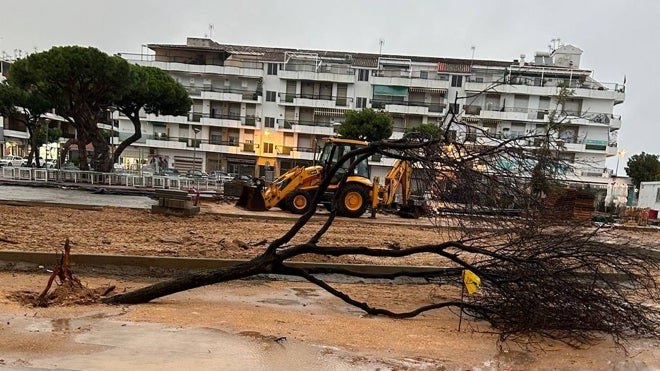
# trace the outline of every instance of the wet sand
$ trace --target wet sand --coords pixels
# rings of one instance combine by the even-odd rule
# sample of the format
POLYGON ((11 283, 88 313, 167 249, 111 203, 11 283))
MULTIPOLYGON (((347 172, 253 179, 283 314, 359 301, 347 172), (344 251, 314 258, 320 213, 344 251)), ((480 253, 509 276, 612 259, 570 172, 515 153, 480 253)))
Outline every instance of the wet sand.
MULTIPOLYGON (((498 370, 507 369, 532 370, 660 370, 660 341, 635 340, 628 345, 629 356, 613 347, 609 340, 585 350, 576 350, 557 343, 543 343, 543 349, 498 348, 497 338, 484 323, 464 323, 461 332, 457 331, 457 317, 449 310, 432 311, 412 319, 401 320, 368 316, 316 287, 304 282, 248 280, 215 285, 169 296, 147 304, 130 306, 112 306, 98 305, 31 308, 20 305, 6 297, 10 292, 18 290, 41 291, 47 277, 47 273, 0 272, 0 350, 4 366, 12 368, 121 369, 139 368, 146 370, 166 369, 281 370, 349 370, 396 369, 498 370)), ((376 305, 388 302, 401 309, 421 303, 438 289, 432 285, 413 285, 394 290, 388 285, 337 284, 344 290, 376 305)), ((132 289, 151 283, 153 279, 134 277, 104 277, 91 275, 79 277, 92 288, 115 283, 119 291, 132 289)))

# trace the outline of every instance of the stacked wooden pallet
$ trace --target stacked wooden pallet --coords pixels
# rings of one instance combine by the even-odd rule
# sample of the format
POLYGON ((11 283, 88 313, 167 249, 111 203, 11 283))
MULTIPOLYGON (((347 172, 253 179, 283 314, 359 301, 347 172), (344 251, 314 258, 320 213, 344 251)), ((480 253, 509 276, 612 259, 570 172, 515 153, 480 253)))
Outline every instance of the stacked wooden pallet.
POLYGON ((562 218, 568 218, 581 221, 591 221, 595 209, 594 206, 594 198, 592 194, 586 192, 582 192, 574 189, 563 189, 549 195, 545 200, 545 205, 552 216, 562 218))

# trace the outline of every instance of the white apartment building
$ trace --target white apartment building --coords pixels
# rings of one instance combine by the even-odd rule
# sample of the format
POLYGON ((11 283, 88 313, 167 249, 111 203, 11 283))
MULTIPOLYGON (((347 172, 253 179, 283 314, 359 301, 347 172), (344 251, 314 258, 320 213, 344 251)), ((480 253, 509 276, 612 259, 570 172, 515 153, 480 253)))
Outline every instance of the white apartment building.
MULTIPOLYGON (((194 167, 207 171, 219 170, 258 176, 276 176, 297 165, 311 163, 316 143, 322 138, 334 134, 333 124, 340 122, 346 110, 370 107, 389 111, 394 117, 394 138, 401 137, 404 130, 422 123, 442 123, 454 98, 489 90, 473 98, 458 100, 453 108, 462 121, 481 130, 456 130, 457 139, 479 142, 486 131, 505 138, 515 138, 542 128, 548 119, 548 112, 556 108, 558 86, 569 86, 575 93, 562 109, 575 115, 556 139, 562 143, 561 156, 575 164, 575 174, 569 175, 577 181, 606 184, 610 175, 605 166, 606 157, 617 155, 617 133, 621 126, 621 117, 613 114, 614 106, 624 101, 624 85, 600 83, 593 78, 590 70, 580 68, 581 50, 567 44, 549 52, 537 53, 533 61, 518 60, 506 61, 460 59, 229 45, 220 44, 209 39, 188 38, 186 45, 149 44, 149 55, 122 54, 129 62, 164 69, 187 89, 194 103, 188 117, 144 115, 142 139, 128 148, 122 155, 126 166, 159 158, 181 171, 194 167)), ((133 127, 129 120, 114 113, 119 122, 115 143, 131 135, 133 127)), ((373 175, 382 175, 391 166, 391 160, 374 158, 370 161, 373 175)))

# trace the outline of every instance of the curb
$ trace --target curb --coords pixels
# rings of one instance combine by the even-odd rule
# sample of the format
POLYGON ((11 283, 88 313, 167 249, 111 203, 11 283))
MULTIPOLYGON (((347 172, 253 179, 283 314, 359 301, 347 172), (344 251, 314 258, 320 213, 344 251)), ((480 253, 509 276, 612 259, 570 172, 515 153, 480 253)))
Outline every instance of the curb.
MULTIPOLYGON (((147 256, 94 254, 76 254, 70 256, 72 266, 88 268, 137 268, 142 271, 150 273, 155 269, 168 270, 189 271, 227 268, 250 260, 244 259, 221 259, 147 256)), ((287 265, 298 268, 341 268, 360 273, 396 273, 404 270, 415 273, 436 270, 438 267, 420 266, 377 265, 355 264, 343 264, 300 262, 288 262, 287 265)), ((49 267, 54 264, 59 254, 54 253, 12 251, 0 251, 0 261, 5 266, 9 266, 15 263, 25 263, 49 267)))

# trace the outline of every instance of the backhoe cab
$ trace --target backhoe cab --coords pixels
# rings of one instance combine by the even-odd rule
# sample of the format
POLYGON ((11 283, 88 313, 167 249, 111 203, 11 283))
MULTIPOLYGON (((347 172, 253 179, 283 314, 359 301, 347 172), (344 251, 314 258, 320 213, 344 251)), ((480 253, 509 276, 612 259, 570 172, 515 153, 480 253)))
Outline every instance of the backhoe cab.
MULTIPOLYGON (((326 138, 319 157, 314 166, 293 168, 269 184, 261 180, 254 186, 245 186, 236 206, 255 211, 265 211, 275 206, 296 214, 303 214, 316 205, 311 202, 326 174, 326 169, 332 168, 341 157, 353 150, 366 146, 368 142, 339 138, 326 138)), ((355 159, 351 159, 342 164, 341 168, 334 174, 329 186, 322 196, 321 203, 330 211, 336 206, 338 216, 359 217, 370 207, 374 210, 381 205, 390 206, 394 201, 394 195, 401 185, 405 206, 408 202, 410 194, 410 178, 411 168, 407 162, 397 161, 386 177, 384 186, 379 187, 377 178, 371 182, 368 163, 366 159, 357 164, 351 173, 347 174, 350 163, 355 159), (339 181, 347 175, 346 182, 339 188, 339 181), (338 195, 337 203, 333 202, 338 195)))

